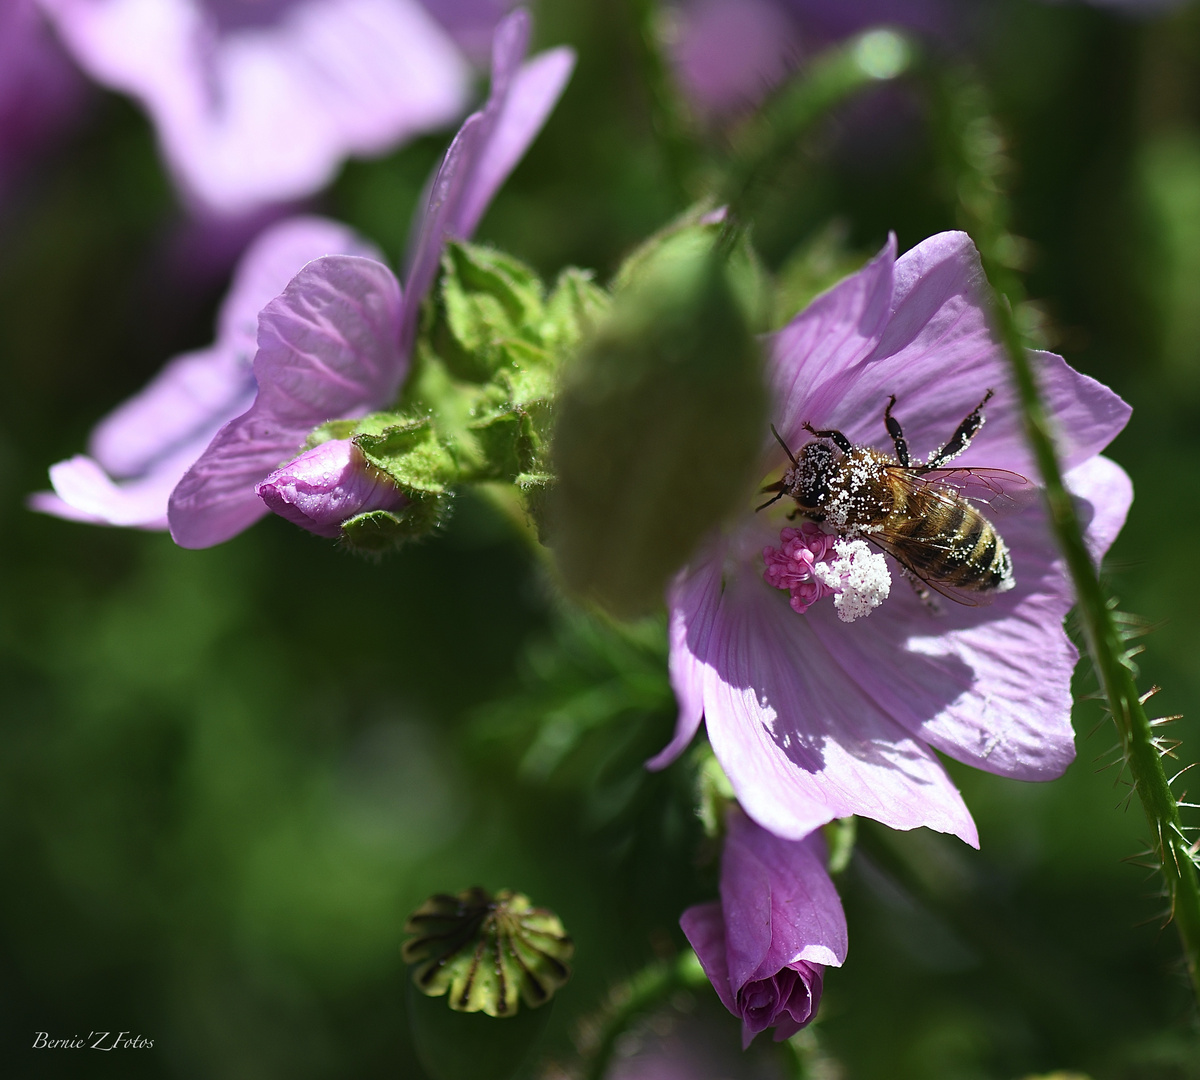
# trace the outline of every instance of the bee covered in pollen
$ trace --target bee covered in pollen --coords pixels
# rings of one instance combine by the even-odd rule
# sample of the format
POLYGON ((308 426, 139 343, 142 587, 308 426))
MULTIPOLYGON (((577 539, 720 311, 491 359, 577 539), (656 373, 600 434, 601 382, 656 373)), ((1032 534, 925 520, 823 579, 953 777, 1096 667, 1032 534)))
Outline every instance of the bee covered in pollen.
POLYGON ((762 490, 776 493, 760 510, 786 496, 794 500, 797 515, 824 526, 838 537, 862 539, 896 559, 925 601, 931 600, 925 585, 955 602, 975 607, 1014 587, 1013 561, 1002 537, 977 504, 999 509, 1016 504, 1009 492, 1033 488, 1025 477, 1006 470, 986 468, 945 468, 945 464, 964 452, 984 422, 983 407, 994 394, 990 389, 942 447, 932 453, 926 463, 912 462, 900 423, 892 414, 897 398, 892 394, 884 410, 885 427, 894 445, 894 457, 870 446, 854 445, 836 429, 817 430, 807 423, 803 426, 815 437, 794 455, 772 426, 772 430, 792 463, 780 480, 762 490))

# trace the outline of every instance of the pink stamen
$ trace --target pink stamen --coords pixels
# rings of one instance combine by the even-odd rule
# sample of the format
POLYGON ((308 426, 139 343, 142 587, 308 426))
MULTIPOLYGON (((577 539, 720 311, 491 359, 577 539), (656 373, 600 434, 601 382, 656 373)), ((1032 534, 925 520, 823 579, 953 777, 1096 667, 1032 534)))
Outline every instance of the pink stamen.
POLYGON ((836 592, 817 579, 814 573, 815 565, 833 556, 836 537, 825 533, 814 523, 804 523, 800 529, 784 528, 780 533, 781 548, 767 547, 762 550, 765 566, 763 577, 770 586, 789 591, 791 608, 802 615, 815 601, 836 592))

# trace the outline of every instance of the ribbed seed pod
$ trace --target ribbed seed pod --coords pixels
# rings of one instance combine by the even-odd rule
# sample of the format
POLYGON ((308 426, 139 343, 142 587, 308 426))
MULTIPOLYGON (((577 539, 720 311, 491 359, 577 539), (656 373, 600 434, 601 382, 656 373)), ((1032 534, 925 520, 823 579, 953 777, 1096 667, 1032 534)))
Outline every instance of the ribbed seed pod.
POLYGON ((418 990, 431 998, 447 994, 450 1008, 460 1012, 482 1012, 494 1017, 516 1016, 521 1002, 531 1009, 545 1004, 569 977, 573 944, 556 914, 533 906, 526 895, 503 889, 494 896, 476 886, 454 896, 440 893, 429 898, 410 917, 404 928, 411 936, 403 947, 403 959, 413 967, 413 983, 418 990))

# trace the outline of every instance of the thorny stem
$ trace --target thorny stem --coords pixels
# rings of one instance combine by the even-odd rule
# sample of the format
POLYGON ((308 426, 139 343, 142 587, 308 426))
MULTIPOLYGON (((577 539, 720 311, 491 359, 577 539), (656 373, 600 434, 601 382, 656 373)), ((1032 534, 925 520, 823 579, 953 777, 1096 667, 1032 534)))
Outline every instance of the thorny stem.
POLYGON ((1184 835, 1179 809, 1135 681, 1133 666, 1086 545, 1072 497, 1066 490, 1049 423, 1016 314, 1024 295, 1020 278, 1012 268, 1013 245, 1000 175, 1004 164, 994 124, 984 108, 981 89, 955 81, 955 86, 942 85, 943 101, 974 102, 975 108, 953 110, 949 115, 958 157, 956 172, 960 215, 979 246, 985 270, 997 293, 992 315, 1011 364, 1025 418, 1026 431, 1043 480, 1052 528, 1075 586, 1078 610, 1087 645, 1121 739, 1124 757, 1145 812, 1170 904, 1170 914, 1179 932, 1192 988, 1200 1004, 1200 882, 1197 875, 1196 852, 1184 835))

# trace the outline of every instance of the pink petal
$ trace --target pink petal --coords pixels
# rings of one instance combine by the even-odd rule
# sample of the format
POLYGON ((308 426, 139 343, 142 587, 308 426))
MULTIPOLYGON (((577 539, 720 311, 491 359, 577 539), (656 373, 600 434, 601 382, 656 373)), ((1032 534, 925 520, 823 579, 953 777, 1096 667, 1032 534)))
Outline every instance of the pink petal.
POLYGON ((55 491, 35 493, 29 500, 31 508, 63 518, 91 523, 159 530, 167 527, 166 513, 169 494, 200 448, 194 445, 186 445, 171 458, 163 458, 149 474, 117 484, 93 459, 79 455, 51 466, 50 478, 55 491))
POLYGON ((367 463, 363 454, 350 439, 334 439, 320 444, 274 472, 256 486, 256 493, 272 511, 294 524, 327 538, 339 538, 344 523, 355 515, 375 510, 395 510, 404 505, 406 500, 390 477, 367 463))
POLYGON ((861 363, 874 350, 889 317, 892 294, 892 273, 895 256, 894 235, 874 260, 814 300, 783 329, 768 339, 768 379, 774 403, 774 424, 792 450, 811 438, 802 427, 804 421, 823 427, 836 415, 838 396, 845 391, 842 371, 861 363))
POLYGON ((726 917, 726 947, 729 977, 734 994, 752 980, 772 978, 782 968, 801 960, 824 965, 840 966, 847 953, 847 926, 841 902, 824 864, 824 846, 816 835, 802 840, 785 840, 757 825, 739 811, 731 810, 727 817, 728 830, 721 866, 721 898, 726 917))
POLYGON ((479 159, 466 184, 457 211, 446 227, 452 235, 465 238, 474 232, 485 211, 501 185, 522 157, 544 124, 566 85, 575 64, 575 54, 570 48, 559 47, 540 54, 516 72, 496 114, 493 126, 479 152, 479 159))
POLYGON ((725 926, 721 903, 713 902, 691 907, 685 910, 680 919, 680 924, 701 965, 723 1004, 735 1016, 739 1015, 735 993, 730 984, 726 955, 725 926))
POLYGON ((136 477, 151 469, 158 458, 176 453, 182 445, 198 442, 197 457, 224 423, 244 412, 253 401, 256 387, 252 368, 259 312, 311 260, 330 253, 376 257, 376 249, 340 223, 314 217, 291 218, 267 229, 251 244, 240 262, 218 316, 217 343, 210 348, 181 356, 169 362, 147 387, 103 418, 92 434, 89 447, 96 460, 115 477, 136 477))
POLYGON ((183 547, 205 547, 228 539, 260 517, 267 510, 255 493, 254 486, 297 451, 311 430, 327 420, 359 416, 388 404, 398 389, 407 365, 397 341, 401 305, 400 288, 389 268, 371 260, 347 256, 328 256, 309 263, 260 315, 255 374, 259 388, 257 399, 248 411, 225 426, 176 488, 170 500, 169 516, 173 538, 183 547))
MULTIPOLYGON (((811 438, 799 425, 806 419, 815 426, 839 428, 852 442, 892 450, 882 418, 890 394, 898 398, 893 414, 900 420, 913 458, 922 460, 944 444, 990 388, 995 394, 985 407, 985 424, 969 450, 953 464, 1006 468, 1037 480, 1037 470, 1025 439, 1022 417, 1007 358, 989 324, 990 299, 977 251, 966 233, 948 232, 931 237, 896 260, 890 310, 872 353, 864 359, 857 339, 840 342, 832 332, 823 340, 807 309, 773 339, 770 364, 787 428, 780 428, 793 450, 811 438), (804 371, 801 379, 781 380, 780 374, 804 371), (836 357, 829 357, 827 340, 837 342, 836 357)), ((1125 426, 1130 410, 1111 390, 1075 371, 1053 353, 1032 353, 1049 411, 1061 433, 1059 451, 1069 469, 1101 450, 1125 426)), ((820 299, 826 303, 840 289, 852 296, 851 281, 882 294, 889 245, 873 262, 820 299)), ((853 319, 858 310, 851 306, 840 313, 843 319, 853 319)))
POLYGON ((527 48, 532 25, 528 13, 518 9, 499 23, 494 36, 492 87, 484 108, 467 119, 451 144, 431 184, 430 193, 407 258, 406 307, 400 340, 407 348, 415 334, 419 307, 436 277, 445 236, 470 237, 496 191, 529 146, 561 94, 574 63, 573 51, 562 48, 543 53, 518 70, 527 48))
POLYGON ((346 155, 377 153, 417 133, 443 125, 458 115, 466 103, 470 73, 465 60, 443 31, 416 0, 298 0, 263 25, 223 31, 196 0, 43 0, 68 48, 95 80, 138 98, 153 120, 166 157, 184 189, 211 212, 240 215, 264 204, 300 198, 324 187, 346 155))

